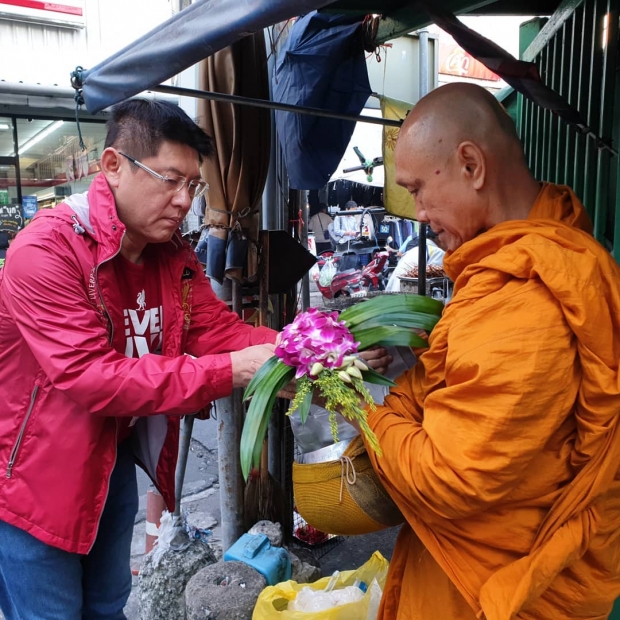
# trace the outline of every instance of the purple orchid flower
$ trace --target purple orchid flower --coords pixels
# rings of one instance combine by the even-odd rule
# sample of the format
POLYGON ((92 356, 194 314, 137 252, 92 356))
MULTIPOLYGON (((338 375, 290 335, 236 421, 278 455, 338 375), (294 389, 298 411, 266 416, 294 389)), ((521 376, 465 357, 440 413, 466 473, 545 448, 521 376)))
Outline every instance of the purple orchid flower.
POLYGON ((312 308, 307 311, 298 315, 292 323, 286 326, 282 332, 280 342, 274 352, 285 364, 296 368, 296 379, 308 374, 311 379, 317 378, 309 373, 315 363, 319 363, 325 368, 338 368, 342 365, 344 356, 357 353, 359 343, 355 341, 353 336, 343 321, 339 321, 337 312, 328 313, 312 308))

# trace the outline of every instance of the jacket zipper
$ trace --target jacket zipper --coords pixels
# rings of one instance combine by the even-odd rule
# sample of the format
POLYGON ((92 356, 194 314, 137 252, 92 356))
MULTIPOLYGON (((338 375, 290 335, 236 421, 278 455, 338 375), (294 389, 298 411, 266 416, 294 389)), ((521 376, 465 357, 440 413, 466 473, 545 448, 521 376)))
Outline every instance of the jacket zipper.
POLYGON ((97 287, 98 294, 110 324, 110 345, 113 346, 114 332, 114 327, 111 316, 109 312, 102 294, 99 282, 98 275, 99 268, 104 264, 110 261, 120 254, 122 243, 125 234, 124 231, 117 251, 111 256, 104 261, 98 264, 95 269, 95 280, 97 287))
MULTIPOLYGON (((108 310, 101 292, 98 276, 98 271, 100 266, 116 257, 121 252, 122 243, 125 233, 123 233, 118 249, 115 254, 96 266, 95 273, 95 279, 100 299, 109 321, 110 325, 110 345, 113 346, 114 331, 114 327, 111 316, 108 310)), ((102 509, 98 517, 92 544, 89 549, 88 554, 91 551, 97 539, 98 533, 103 512, 109 496, 111 479, 118 457, 118 446, 116 441, 115 443, 115 453, 114 462, 110 474, 107 481, 106 494, 102 509)), ((118 437, 118 420, 115 420, 116 426, 116 431, 115 436, 118 437)))
POLYGON ((7 467, 6 474, 7 479, 11 478, 16 459, 22 442, 26 427, 33 410, 39 386, 35 386, 31 396, 29 407, 24 420, 22 424, 15 444, 12 450, 7 467))

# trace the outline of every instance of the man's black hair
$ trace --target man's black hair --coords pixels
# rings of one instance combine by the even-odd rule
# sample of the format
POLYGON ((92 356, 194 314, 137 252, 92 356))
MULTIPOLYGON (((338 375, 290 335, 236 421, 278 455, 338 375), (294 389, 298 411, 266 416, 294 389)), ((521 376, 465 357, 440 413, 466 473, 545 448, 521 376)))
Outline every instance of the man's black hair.
POLYGON ((188 116, 181 108, 170 102, 139 99, 130 99, 114 106, 111 117, 107 123, 107 134, 104 148, 113 147, 130 155, 138 160, 156 156, 165 141, 186 145, 196 150, 200 161, 213 155, 215 151, 213 139, 188 116))

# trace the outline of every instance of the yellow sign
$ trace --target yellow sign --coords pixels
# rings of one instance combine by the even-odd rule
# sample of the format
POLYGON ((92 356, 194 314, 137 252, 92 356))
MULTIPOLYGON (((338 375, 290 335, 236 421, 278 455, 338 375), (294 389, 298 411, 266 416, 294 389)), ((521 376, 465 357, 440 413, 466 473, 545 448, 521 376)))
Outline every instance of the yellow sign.
MULTIPOLYGON (((400 128, 385 126, 383 132, 383 154, 385 178, 384 185, 384 206, 388 212, 399 217, 410 219, 415 219, 415 202, 409 192, 395 183, 395 174, 394 151, 400 128)), ((383 118, 399 120, 403 120, 406 116, 408 111, 413 108, 413 104, 386 97, 380 97, 383 118)))

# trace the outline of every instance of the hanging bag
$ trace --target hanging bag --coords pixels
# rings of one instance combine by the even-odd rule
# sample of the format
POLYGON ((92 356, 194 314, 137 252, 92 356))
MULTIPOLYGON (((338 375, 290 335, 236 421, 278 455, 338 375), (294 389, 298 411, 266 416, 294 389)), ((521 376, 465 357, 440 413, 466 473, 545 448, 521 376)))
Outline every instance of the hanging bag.
POLYGON ((321 213, 318 214, 318 219, 320 224, 323 235, 325 241, 329 241, 330 239, 328 230, 326 230, 323 226, 322 222, 321 213))
POLYGON ((298 512, 308 523, 321 532, 339 535, 360 535, 377 531, 404 523, 404 517, 383 486, 373 468, 362 438, 358 435, 351 442, 339 460, 309 464, 293 463, 293 481, 295 502, 298 512))

